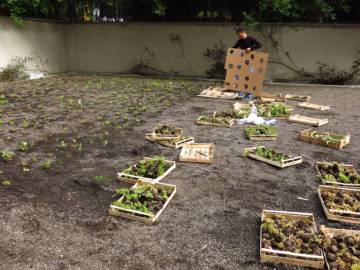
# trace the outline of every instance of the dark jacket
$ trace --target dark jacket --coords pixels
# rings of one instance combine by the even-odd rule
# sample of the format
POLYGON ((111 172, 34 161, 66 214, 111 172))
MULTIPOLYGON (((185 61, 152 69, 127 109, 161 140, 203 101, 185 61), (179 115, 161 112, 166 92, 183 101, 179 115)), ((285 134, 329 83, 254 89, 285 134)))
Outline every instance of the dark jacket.
POLYGON ((251 50, 255 50, 261 48, 262 45, 261 44, 258 40, 250 36, 248 36, 244 39, 239 39, 236 44, 235 44, 233 48, 239 48, 244 50, 248 48, 251 48, 251 50))

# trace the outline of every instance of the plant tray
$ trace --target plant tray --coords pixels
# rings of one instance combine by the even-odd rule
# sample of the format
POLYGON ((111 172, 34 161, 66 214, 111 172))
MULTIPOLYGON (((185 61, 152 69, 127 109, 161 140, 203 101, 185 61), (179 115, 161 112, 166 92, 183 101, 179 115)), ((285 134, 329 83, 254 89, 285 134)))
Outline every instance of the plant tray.
POLYGON ((233 100, 237 98, 238 96, 238 94, 233 92, 225 92, 226 88, 216 87, 209 87, 201 92, 199 95, 196 96, 200 97, 213 98, 226 99, 233 100))
MULTIPOLYGON (((360 188, 360 184, 345 183, 337 182, 327 181, 322 177, 318 166, 321 164, 324 165, 330 165, 334 163, 328 162, 316 162, 315 165, 316 170, 319 178, 320 178, 323 185, 330 185, 346 187, 351 188, 360 188)), ((347 164, 339 164, 339 166, 340 166, 351 172, 355 174, 358 174, 353 165, 347 164)))
POLYGON ((321 119, 304 116, 302 116, 298 114, 291 116, 287 119, 291 122, 299 123, 304 124, 305 124, 318 127, 324 125, 328 123, 328 119, 321 119))
MULTIPOLYGON (((128 219, 143 222, 147 224, 151 224, 158 220, 159 217, 164 210, 167 206, 174 196, 176 192, 176 187, 177 186, 168 184, 160 183, 154 183, 153 185, 158 188, 168 189, 172 189, 173 191, 166 202, 164 204, 162 208, 155 214, 145 213, 138 211, 124 208, 113 205, 110 205, 109 209, 108 210, 109 215, 122 217, 128 219)), ((135 188, 139 186, 139 185, 143 185, 143 181, 139 181, 131 188, 135 188)), ((122 201, 124 197, 122 196, 118 201, 122 201)))
POLYGON ((213 143, 208 144, 206 143, 193 143, 189 144, 185 144, 182 149, 179 158, 180 161, 188 162, 201 163, 212 163, 213 161, 214 152, 215 146, 213 143))
MULTIPOLYGON (((336 235, 339 234, 346 236, 353 236, 359 239, 357 240, 360 241, 360 232, 359 230, 355 230, 341 229, 328 228, 323 225, 320 226, 320 231, 327 237, 331 239, 336 235)), ((324 253, 325 262, 328 270, 331 270, 327 258, 326 250, 324 253)))
MULTIPOLYGON (((279 168, 284 168, 302 163, 302 157, 300 156, 295 157, 291 157, 288 159, 284 160, 280 162, 275 161, 259 156, 254 153, 257 147, 253 147, 251 148, 245 148, 244 151, 244 156, 246 156, 256 160, 264 162, 279 168)), ((264 146, 257 146, 260 147, 266 147, 264 146)))
MULTIPOLYGON (((243 111, 248 110, 250 114, 250 112, 251 104, 246 104, 238 102, 235 102, 233 106, 233 109, 236 111, 243 111)), ((267 119, 289 119, 289 115, 287 116, 264 116, 266 117, 261 116, 262 118, 267 119)), ((293 108, 292 108, 288 106, 288 107, 287 111, 289 112, 293 111, 293 108)), ((260 103, 256 102, 254 103, 260 105, 260 103)), ((264 104, 269 103, 271 102, 267 102, 264 104)), ((278 101, 277 103, 279 103, 278 101)))
MULTIPOLYGON (((167 170, 164 173, 164 174, 154 179, 152 178, 148 178, 140 176, 133 175, 122 173, 117 173, 118 179, 121 181, 131 183, 135 183, 140 180, 145 182, 156 183, 160 181, 176 168, 176 164, 175 161, 166 160, 166 162, 171 164, 171 167, 167 170)), ((142 160, 150 160, 154 158, 152 158, 146 157, 142 160)))
POLYGON ((168 140, 175 139, 179 138, 182 134, 182 128, 176 128, 176 135, 165 135, 159 134, 154 131, 158 130, 156 129, 162 126, 161 124, 156 124, 156 125, 151 135, 155 140, 168 140))
POLYGON ((145 139, 171 148, 176 149, 183 147, 184 144, 188 143, 192 143, 195 141, 194 138, 195 137, 186 137, 185 139, 174 143, 173 140, 157 140, 152 137, 152 134, 147 134, 145 137, 145 139))
POLYGON ((294 95, 290 94, 286 94, 285 97, 285 99, 297 101, 309 101, 311 98, 311 96, 307 95, 308 96, 294 95))
POLYGON ((214 123, 203 120, 200 120, 201 116, 197 119, 196 123, 199 125, 207 125, 211 126, 222 127, 231 128, 231 127, 235 122, 234 118, 229 120, 229 125, 218 123, 214 123))
POLYGON ((356 224, 360 224, 360 212, 346 211, 342 210, 330 209, 327 208, 323 199, 321 195, 321 191, 330 191, 335 192, 341 190, 343 190, 350 193, 360 193, 360 189, 354 189, 339 187, 324 186, 320 185, 318 189, 318 194, 322 207, 327 218, 327 219, 341 222, 346 223, 356 224))
POLYGON ((251 105, 247 103, 235 102, 233 106, 233 109, 236 111, 240 111, 245 109, 250 110, 251 106, 251 105))
POLYGON ((277 140, 277 135, 249 135, 251 136, 247 136, 249 140, 256 141, 272 141, 277 140))
POLYGON ((312 103, 307 102, 303 102, 298 104, 298 107, 314 110, 319 110, 321 111, 326 110, 330 110, 331 108, 330 106, 326 106, 312 103))
POLYGON ((249 140, 256 141, 272 141, 277 140, 277 136, 278 136, 277 134, 273 135, 266 134, 262 135, 249 135, 246 131, 246 135, 249 140))
MULTIPOLYGON (((279 263, 300 266, 305 267, 309 267, 319 269, 324 269, 324 260, 323 256, 298 253, 264 248, 262 246, 262 226, 260 226, 260 257, 261 263, 273 263, 277 264, 279 263)), ((289 220, 298 220, 306 218, 311 217, 313 221, 314 227, 313 233, 317 232, 317 230, 314 219, 313 214, 309 213, 290 212, 280 211, 267 210, 263 210, 261 218, 261 224, 265 218, 277 215, 285 216, 284 217, 289 220)))
POLYGON ((342 149, 342 148, 350 143, 350 135, 345 135, 333 133, 324 132, 316 131, 318 134, 323 135, 330 135, 330 136, 334 135, 339 136, 343 136, 343 138, 339 141, 341 142, 335 143, 331 142, 327 143, 319 138, 317 138, 311 137, 311 133, 315 130, 311 129, 307 129, 309 130, 301 131, 299 135, 299 140, 307 142, 313 144, 320 145, 335 149, 342 149))

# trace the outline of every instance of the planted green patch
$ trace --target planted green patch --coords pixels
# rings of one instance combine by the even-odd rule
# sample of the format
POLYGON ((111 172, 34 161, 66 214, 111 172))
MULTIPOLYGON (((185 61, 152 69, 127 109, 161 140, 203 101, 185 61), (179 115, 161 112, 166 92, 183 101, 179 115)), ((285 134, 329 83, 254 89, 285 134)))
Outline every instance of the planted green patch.
POLYGON ((19 144, 19 150, 22 151, 28 151, 30 146, 28 142, 24 141, 21 141, 19 144))
POLYGON ((225 126, 230 126, 232 122, 232 119, 228 118, 221 117, 215 116, 210 116, 202 115, 196 120, 209 123, 222 125, 225 126))
POLYGON ((43 161, 41 165, 41 166, 44 170, 48 170, 51 169, 53 161, 52 163, 52 160, 48 159, 48 160, 43 161))
POLYGON ((11 186, 12 185, 12 181, 10 180, 4 180, 3 182, 2 180, 2 185, 5 186, 11 186))
POLYGON ((275 127, 267 125, 256 125, 254 126, 247 126, 246 129, 246 133, 248 138, 252 137, 253 136, 272 136, 276 137, 277 135, 277 131, 275 127))
POLYGON ((264 147, 257 147, 255 151, 255 154, 266 159, 273 160, 271 161, 281 162, 285 160, 290 158, 289 156, 279 152, 277 152, 274 150, 270 148, 264 147))
POLYGON ((154 179, 161 176, 170 168, 172 164, 168 162, 166 162, 165 157, 161 156, 155 156, 154 158, 150 159, 144 159, 140 161, 135 165, 131 166, 123 171, 122 173, 130 175, 138 176, 148 178, 152 178, 154 179))
POLYGON ((111 204, 122 208, 129 209, 139 211, 141 212, 155 215, 161 209, 168 199, 171 194, 172 194, 172 190, 167 190, 163 188, 157 188, 149 184, 145 184, 132 189, 123 188, 116 190, 115 196, 123 196, 123 199, 114 202, 111 204))
POLYGON ((1 151, 0 154, 3 161, 7 162, 12 161, 15 155, 14 152, 3 150, 5 151, 1 151))
POLYGON ((327 144, 333 143, 336 144, 341 143, 341 140, 345 139, 345 137, 346 135, 337 134, 333 134, 327 133, 318 132, 314 130, 310 133, 310 137, 313 138, 319 139, 327 144))
POLYGON ((336 162, 325 164, 321 163, 317 164, 317 167, 320 173, 322 178, 326 181, 333 182, 337 183, 336 182, 348 184, 360 184, 360 175, 336 162))
POLYGON ((260 104, 256 105, 257 109, 257 115, 263 117, 286 117, 291 115, 291 108, 285 104, 283 103, 266 103, 264 104, 260 104))

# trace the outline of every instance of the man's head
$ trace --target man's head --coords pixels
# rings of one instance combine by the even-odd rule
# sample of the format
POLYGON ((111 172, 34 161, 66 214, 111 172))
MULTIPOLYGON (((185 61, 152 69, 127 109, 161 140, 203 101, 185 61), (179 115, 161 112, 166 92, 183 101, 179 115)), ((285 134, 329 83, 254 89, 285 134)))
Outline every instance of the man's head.
POLYGON ((236 32, 238 35, 240 39, 244 39, 248 36, 247 35, 246 31, 242 28, 238 28, 236 31, 236 32))

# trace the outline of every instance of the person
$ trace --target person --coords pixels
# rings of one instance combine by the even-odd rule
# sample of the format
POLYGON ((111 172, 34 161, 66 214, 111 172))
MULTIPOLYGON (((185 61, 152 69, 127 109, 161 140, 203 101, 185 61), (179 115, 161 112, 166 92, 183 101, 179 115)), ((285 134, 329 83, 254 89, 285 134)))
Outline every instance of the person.
MULTIPOLYGON (((260 42, 255 38, 248 35, 247 34, 245 30, 241 28, 238 28, 236 32, 239 38, 235 45, 234 44, 233 48, 239 48, 244 50, 247 52, 253 51, 261 48, 262 46, 260 42)), ((249 93, 239 92, 238 95, 241 98, 245 100, 250 100, 254 97, 249 93)))
POLYGON ((239 48, 248 51, 253 51, 261 48, 262 46, 260 42, 255 38, 248 35, 247 34, 245 30, 241 28, 238 28, 236 32, 239 38, 239 39, 236 43, 233 48, 239 48))

